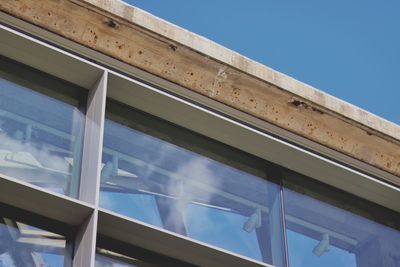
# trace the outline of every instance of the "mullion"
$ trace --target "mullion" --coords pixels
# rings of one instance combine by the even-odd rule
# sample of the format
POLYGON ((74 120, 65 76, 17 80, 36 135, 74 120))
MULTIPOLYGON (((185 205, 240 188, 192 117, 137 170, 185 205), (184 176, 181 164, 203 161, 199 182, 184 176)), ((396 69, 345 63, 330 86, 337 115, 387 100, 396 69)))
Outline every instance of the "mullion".
POLYGON ((94 267, 95 263, 95 254, 98 218, 98 207, 100 184, 100 168, 102 149, 104 121, 105 119, 105 102, 107 87, 107 80, 108 72, 104 71, 96 84, 90 89, 88 99, 86 110, 86 120, 83 144, 82 166, 81 177, 79 192, 79 199, 94 205, 94 209, 91 215, 80 226, 78 233, 75 238, 73 266, 77 266, 94 267))

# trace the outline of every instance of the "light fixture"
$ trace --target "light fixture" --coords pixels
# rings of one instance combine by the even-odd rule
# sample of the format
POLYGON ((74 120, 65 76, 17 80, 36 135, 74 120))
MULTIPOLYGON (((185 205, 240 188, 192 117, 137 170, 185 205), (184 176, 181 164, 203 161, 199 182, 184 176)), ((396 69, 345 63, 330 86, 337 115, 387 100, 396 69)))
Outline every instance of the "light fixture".
POLYGON ((261 217, 261 210, 260 208, 256 208, 253 214, 250 215, 250 216, 244 224, 242 229, 249 233, 256 229, 256 228, 260 228, 262 226, 261 217))
POLYGON ((108 161, 103 167, 101 171, 101 182, 107 182, 111 177, 113 173, 114 169, 113 163, 112 161, 108 161))
POLYGON ((138 176, 137 175, 121 169, 119 169, 118 163, 119 159, 118 157, 114 155, 111 161, 107 161, 106 164, 102 163, 101 176, 101 183, 103 183, 114 186, 120 185, 118 186, 124 186, 124 181, 118 181, 118 184, 114 183, 115 182, 110 182, 110 179, 114 177, 125 178, 138 178, 138 176))
POLYGON ((24 138, 24 134, 21 130, 17 130, 13 135, 13 140, 18 142, 22 143, 24 138))
POLYGON ((328 251, 329 251, 330 247, 330 243, 329 245, 330 240, 329 235, 328 233, 324 233, 322 236, 322 238, 318 245, 315 246, 313 250, 313 253, 317 256, 319 257, 324 253, 328 251))

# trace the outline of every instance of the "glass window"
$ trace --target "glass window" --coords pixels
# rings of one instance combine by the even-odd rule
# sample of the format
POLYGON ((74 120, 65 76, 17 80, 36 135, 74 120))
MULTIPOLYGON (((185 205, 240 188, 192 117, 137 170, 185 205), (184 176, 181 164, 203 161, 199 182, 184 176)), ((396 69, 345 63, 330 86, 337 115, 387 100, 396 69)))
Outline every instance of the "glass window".
MULTIPOLYGON (((349 267, 366 267, 379 266, 383 267, 400 266, 400 231, 358 215, 356 211, 356 202, 355 197, 345 198, 346 193, 333 193, 337 191, 324 185, 325 190, 315 191, 304 185, 299 191, 307 194, 304 194, 284 188, 284 202, 289 261, 291 267, 315 267, 319 266, 334 267, 338 266, 349 267), (333 200, 332 204, 319 200, 322 193, 333 195, 333 200), (351 208, 353 212, 337 207, 336 204, 342 203, 351 208)), ((370 207, 370 214, 373 214, 371 204, 370 207)))
POLYGON ((141 260, 123 255, 118 253, 113 252, 105 249, 97 248, 97 250, 95 260, 95 266, 98 267, 156 267, 156 265, 141 261, 141 260))
POLYGON ((66 248, 66 240, 64 236, 38 228, 25 224, 16 220, 5 217, 0 217, 0 267, 41 267, 48 266, 55 267, 70 266, 71 255, 66 248))
POLYGON ((113 102, 107 104, 108 113, 105 127, 101 183, 100 206, 142 221, 257 260, 282 266, 282 232, 280 226, 279 186, 266 180, 266 166, 258 159, 165 122, 140 112, 124 108, 113 102))
POLYGON ((80 171, 80 163, 84 117, 83 111, 78 107, 83 101, 82 93, 84 89, 76 88, 72 85, 22 65, 0 57, 0 174, 5 175, 31 183, 65 195, 77 196, 80 171))

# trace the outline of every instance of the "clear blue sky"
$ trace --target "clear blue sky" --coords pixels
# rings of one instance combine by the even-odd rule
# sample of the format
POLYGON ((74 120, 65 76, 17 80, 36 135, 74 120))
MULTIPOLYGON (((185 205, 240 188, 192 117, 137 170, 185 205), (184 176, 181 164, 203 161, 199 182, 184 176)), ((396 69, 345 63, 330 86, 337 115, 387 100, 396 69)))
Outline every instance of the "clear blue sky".
POLYGON ((129 3, 198 34, 202 35, 259 62, 302 81, 396 123, 400 123, 400 0, 338 0, 332 1, 310 0, 145 0, 125 0, 129 3))

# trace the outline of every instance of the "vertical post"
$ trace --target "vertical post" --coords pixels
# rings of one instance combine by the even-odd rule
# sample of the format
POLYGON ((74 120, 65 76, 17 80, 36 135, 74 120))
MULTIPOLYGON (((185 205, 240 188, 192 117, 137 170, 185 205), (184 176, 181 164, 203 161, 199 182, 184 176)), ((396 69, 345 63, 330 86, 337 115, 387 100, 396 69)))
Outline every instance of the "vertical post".
POLYGON ((269 165, 267 169, 267 173, 270 180, 275 182, 276 186, 270 188, 268 192, 269 199, 269 203, 271 203, 269 217, 270 228, 269 235, 271 239, 271 250, 272 262, 274 266, 283 267, 288 267, 289 265, 287 246, 286 224, 285 217, 284 201, 283 190, 283 180, 284 176, 283 172, 282 167, 275 165, 269 165))
POLYGON ((269 215, 266 216, 262 215, 261 227, 255 229, 257 237, 258 243, 263 261, 266 262, 270 262, 274 263, 272 254, 271 250, 273 245, 274 245, 272 240, 271 239, 271 233, 270 228, 271 230, 270 222, 270 218, 264 218, 268 216, 269 215))
POLYGON ((73 267, 95 267, 95 256, 96 242, 97 224, 97 220, 98 214, 96 208, 91 215, 87 219, 80 227, 79 231, 76 237, 75 236, 74 250, 73 263, 73 267))
POLYGON ((287 236, 284 236, 285 231, 283 230, 284 225, 282 220, 283 212, 281 204, 282 199, 281 190, 275 193, 275 199, 273 200, 269 216, 270 216, 270 228, 271 248, 272 262, 274 266, 281 267, 287 266, 285 263, 285 249, 284 240, 287 236))
POLYGON ((89 92, 87 107, 84 140, 83 146, 81 179, 79 191, 79 199, 93 205, 94 211, 81 226, 75 241, 74 257, 73 262, 74 267, 95 267, 95 257, 97 226, 99 194, 103 137, 105 113, 107 82, 108 73, 105 69, 101 78, 89 92))
MULTIPOLYGON (((83 144, 82 143, 84 131, 84 127, 82 127, 81 123, 83 119, 81 121, 80 114, 74 112, 73 117, 72 137, 71 138, 72 142, 73 158, 74 163, 72 168, 70 184, 69 183, 68 195, 77 199, 79 195, 80 179, 82 160, 82 148, 83 144), (79 121, 79 123, 75 123, 75 121, 79 121)), ((79 109, 82 110, 84 109, 80 106, 84 104, 80 103, 79 109)))
POLYGON ((103 140, 103 135, 105 115, 106 96, 107 84, 107 71, 104 71, 103 75, 93 88, 89 92, 87 108, 85 130, 83 147, 82 162, 81 180, 79 194, 79 199, 93 205, 97 206, 98 202, 100 181, 101 163, 103 140))
POLYGON ((166 198, 159 197, 155 197, 157 205, 157 206, 163 226, 164 229, 177 233, 182 235, 187 236, 187 230, 185 226, 184 219, 183 215, 181 210, 177 209, 176 205, 173 204, 175 200, 171 200, 166 198), (170 219, 173 218, 173 221, 170 219))
POLYGON ((283 176, 281 176, 280 194, 281 214, 281 221, 283 238, 283 242, 284 256, 285 266, 289 267, 289 258, 287 233, 286 222, 285 204, 284 193, 283 180, 283 176))

